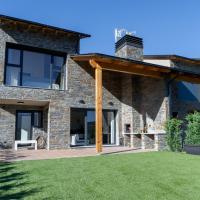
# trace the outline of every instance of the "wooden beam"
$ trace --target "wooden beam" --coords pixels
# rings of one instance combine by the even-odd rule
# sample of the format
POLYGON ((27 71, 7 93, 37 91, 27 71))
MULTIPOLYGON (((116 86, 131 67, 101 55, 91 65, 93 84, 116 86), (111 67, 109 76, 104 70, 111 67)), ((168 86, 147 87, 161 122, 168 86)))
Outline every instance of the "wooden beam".
POLYGON ((104 63, 104 65, 108 64, 112 64, 114 67, 114 65, 117 66, 124 66, 131 67, 129 66, 134 67, 132 66, 143 69, 148 69, 149 67, 149 70, 154 71, 166 72, 170 72, 170 69, 166 67, 160 68, 162 67, 157 66, 153 66, 155 65, 150 63, 144 63, 146 62, 141 63, 137 61, 136 60, 134 64, 134 61, 126 60, 120 59, 122 60, 115 60, 111 58, 106 58, 98 57, 94 59, 99 63, 104 63))
POLYGON ((146 76, 154 78, 163 78, 164 74, 164 73, 156 71, 152 71, 148 69, 145 69, 137 68, 137 65, 133 66, 125 66, 109 64, 106 64, 98 62, 99 64, 100 65, 101 65, 103 70, 107 70, 112 71, 125 73, 139 75, 146 76))
POLYGON ((102 131, 102 69, 100 65, 94 60, 90 60, 90 64, 94 69, 95 67, 95 112, 95 120, 96 144, 96 149, 97 153, 101 153, 102 151, 102 136, 103 138, 102 131))
POLYGON ((198 77, 192 76, 194 77, 190 77, 186 75, 185 76, 183 75, 179 75, 181 76, 177 76, 176 80, 180 81, 184 81, 196 84, 200 84, 200 76, 198 77))

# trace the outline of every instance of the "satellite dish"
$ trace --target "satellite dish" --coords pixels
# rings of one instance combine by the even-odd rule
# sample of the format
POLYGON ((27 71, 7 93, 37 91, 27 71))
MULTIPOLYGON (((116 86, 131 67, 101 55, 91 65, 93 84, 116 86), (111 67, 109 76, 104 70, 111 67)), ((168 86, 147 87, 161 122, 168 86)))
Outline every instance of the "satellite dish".
POLYGON ((127 35, 133 35, 131 36, 136 35, 136 31, 134 31, 130 32, 125 29, 124 28, 120 29, 115 28, 115 42, 116 42, 124 36, 127 35))

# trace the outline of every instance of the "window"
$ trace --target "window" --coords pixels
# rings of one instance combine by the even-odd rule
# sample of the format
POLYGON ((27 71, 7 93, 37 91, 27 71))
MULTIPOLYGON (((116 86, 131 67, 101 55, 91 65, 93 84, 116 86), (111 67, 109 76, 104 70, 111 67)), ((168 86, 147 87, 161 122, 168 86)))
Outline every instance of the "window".
POLYGON ((24 51, 23 54, 23 67, 22 80, 22 84, 23 86, 36 87, 47 88, 51 88, 50 70, 51 66, 51 56, 47 54, 35 53, 37 52, 24 51))
POLYGON ((8 49, 8 63, 18 65, 20 65, 20 50, 12 49, 8 49))
POLYGON ((42 112, 38 111, 40 112, 34 111, 33 114, 33 126, 35 127, 42 128, 42 112))
POLYGON ((21 69, 18 67, 9 66, 8 64, 7 68, 6 77, 6 81, 8 85, 16 86, 20 85, 20 75, 21 69))
POLYGON ((6 69, 5 84, 12 86, 24 86, 37 88, 56 89, 64 89, 64 57, 51 54, 47 53, 43 53, 35 51, 15 49, 13 48, 7 48, 6 63, 6 69))

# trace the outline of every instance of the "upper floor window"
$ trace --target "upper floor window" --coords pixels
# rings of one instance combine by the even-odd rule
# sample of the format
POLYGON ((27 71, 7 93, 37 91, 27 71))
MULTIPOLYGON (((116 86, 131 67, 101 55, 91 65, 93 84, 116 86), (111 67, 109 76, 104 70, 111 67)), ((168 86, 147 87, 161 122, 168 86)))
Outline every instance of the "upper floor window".
POLYGON ((64 56, 59 56, 52 54, 47 53, 43 53, 35 51, 25 50, 13 48, 7 48, 6 53, 6 59, 5 84, 12 86, 24 86, 37 88, 58 89, 64 89, 64 56))

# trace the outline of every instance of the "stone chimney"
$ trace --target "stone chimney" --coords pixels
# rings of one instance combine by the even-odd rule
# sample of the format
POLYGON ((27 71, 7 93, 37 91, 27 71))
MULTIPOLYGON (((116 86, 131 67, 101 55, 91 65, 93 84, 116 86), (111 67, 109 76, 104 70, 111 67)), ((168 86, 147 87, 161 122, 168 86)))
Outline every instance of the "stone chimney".
POLYGON ((143 39, 135 36, 126 34, 115 43, 115 54, 116 56, 130 59, 142 61, 143 59, 143 39))

